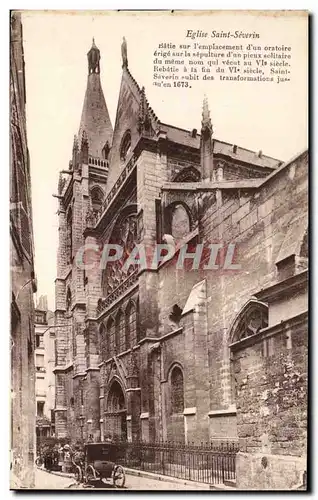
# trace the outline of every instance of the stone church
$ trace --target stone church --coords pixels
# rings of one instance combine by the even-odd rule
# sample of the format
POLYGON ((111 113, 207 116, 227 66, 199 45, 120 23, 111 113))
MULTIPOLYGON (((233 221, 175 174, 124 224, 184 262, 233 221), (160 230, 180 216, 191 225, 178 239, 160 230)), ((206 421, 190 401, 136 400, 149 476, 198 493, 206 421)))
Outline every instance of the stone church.
MULTIPOLYGON (((100 80, 100 52, 94 42, 88 53, 87 87, 78 132, 74 138, 71 162, 60 174, 58 192, 59 243, 57 265, 55 326, 56 336, 56 394, 55 417, 57 437, 101 441, 107 438, 129 440, 195 442, 223 440, 239 441, 239 469, 250 470, 250 481, 267 469, 254 458, 266 454, 277 466, 277 481, 284 472, 283 454, 291 457, 295 473, 291 483, 306 469, 307 341, 307 201, 308 154, 305 150, 286 162, 214 138, 207 98, 203 102, 201 131, 183 129, 161 122, 148 103, 144 87, 139 86, 128 67, 127 46, 125 38, 122 45, 122 76, 114 128, 111 122, 100 80), (136 243, 150 249, 170 238, 174 239, 176 255, 188 249, 183 256, 190 265, 198 244, 218 243, 221 250, 213 267, 176 266, 175 259, 162 261, 154 268, 123 267, 123 257, 103 267, 98 265, 80 266, 76 257, 81 248, 103 248, 105 244, 119 244, 123 249, 123 256, 128 255, 136 243), (222 246, 235 245, 236 270, 223 269, 222 246)), ((203 253, 203 264, 209 261, 210 255, 203 253)))

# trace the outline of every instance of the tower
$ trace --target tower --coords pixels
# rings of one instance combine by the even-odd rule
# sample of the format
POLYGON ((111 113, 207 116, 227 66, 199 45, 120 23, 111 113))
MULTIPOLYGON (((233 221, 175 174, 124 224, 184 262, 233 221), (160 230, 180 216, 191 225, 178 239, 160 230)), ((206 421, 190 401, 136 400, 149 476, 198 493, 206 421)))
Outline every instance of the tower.
POLYGON ((111 148, 113 131, 100 80, 100 52, 93 39, 92 46, 87 54, 88 66, 87 84, 79 129, 74 138, 71 160, 67 169, 61 171, 58 189, 59 242, 57 268, 55 325, 56 329, 56 365, 54 370, 56 379, 56 394, 55 409, 57 437, 68 437, 73 440, 82 439, 99 428, 99 411, 98 361, 94 344, 87 334, 90 312, 90 303, 88 297, 94 297, 94 292, 87 289, 94 279, 87 275, 76 259, 77 253, 87 241, 95 241, 89 232, 84 235, 86 227, 93 227, 97 215, 102 210, 108 171, 108 155, 111 148), (90 390, 86 391, 88 385, 90 390))

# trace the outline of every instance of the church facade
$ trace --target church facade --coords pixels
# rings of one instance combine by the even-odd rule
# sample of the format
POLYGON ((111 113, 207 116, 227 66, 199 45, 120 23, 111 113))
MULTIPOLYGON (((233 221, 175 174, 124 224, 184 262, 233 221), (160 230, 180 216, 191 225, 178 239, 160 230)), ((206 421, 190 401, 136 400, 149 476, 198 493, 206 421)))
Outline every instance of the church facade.
MULTIPOLYGON (((145 92, 134 79, 128 67, 127 47, 125 39, 122 46, 122 76, 114 128, 110 120, 100 81, 100 53, 94 42, 88 54, 87 85, 79 131, 74 140, 72 158, 68 167, 60 173, 58 192, 59 243, 56 285, 55 331, 56 335, 55 373, 56 383, 55 423, 57 437, 101 441, 107 438, 126 440, 196 442, 219 440, 239 440, 242 465, 247 470, 246 460, 258 453, 279 456, 283 447, 274 443, 273 414, 276 410, 276 437, 292 426, 287 421, 298 394, 283 391, 284 372, 290 377, 303 374, 297 381, 306 395, 307 353, 307 181, 308 156, 305 150, 286 162, 215 139, 206 97, 203 103, 201 132, 189 131, 161 122, 148 103, 145 92), (169 241, 175 246, 175 257, 141 268, 136 262, 124 267, 125 259, 137 245, 151 255, 169 241), (105 266, 99 265, 106 244, 123 251, 105 266), (84 249, 87 265, 80 265, 79 258, 84 249), (224 265, 232 249, 231 266, 224 265), (197 254, 201 265, 191 267, 197 254), (255 377, 263 384, 256 388, 255 377)), ((293 437, 294 448, 285 452, 302 461, 306 451, 306 399, 305 395, 299 402, 293 437)), ((299 471, 305 467, 294 466, 299 471)))

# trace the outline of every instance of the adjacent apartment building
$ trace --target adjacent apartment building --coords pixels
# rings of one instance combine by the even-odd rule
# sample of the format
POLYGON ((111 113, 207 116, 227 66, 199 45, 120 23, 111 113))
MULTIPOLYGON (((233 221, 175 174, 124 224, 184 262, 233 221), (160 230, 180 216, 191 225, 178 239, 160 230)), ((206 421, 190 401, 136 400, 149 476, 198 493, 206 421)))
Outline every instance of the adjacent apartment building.
POLYGON ((23 43, 21 18, 19 13, 13 11, 11 15, 10 48, 10 236, 11 246, 10 250, 11 278, 11 488, 34 488, 35 432, 35 377, 34 354, 34 312, 33 295, 36 290, 36 285, 34 269, 34 253, 32 219, 30 167, 30 162, 27 142, 25 109, 26 103, 23 43))
POLYGON ((35 311, 35 359, 36 381, 35 392, 36 390, 36 430, 37 444, 43 438, 55 435, 54 418, 55 394, 55 377, 53 372, 55 363, 55 344, 54 317, 53 313, 47 309, 47 302, 41 298, 35 311))

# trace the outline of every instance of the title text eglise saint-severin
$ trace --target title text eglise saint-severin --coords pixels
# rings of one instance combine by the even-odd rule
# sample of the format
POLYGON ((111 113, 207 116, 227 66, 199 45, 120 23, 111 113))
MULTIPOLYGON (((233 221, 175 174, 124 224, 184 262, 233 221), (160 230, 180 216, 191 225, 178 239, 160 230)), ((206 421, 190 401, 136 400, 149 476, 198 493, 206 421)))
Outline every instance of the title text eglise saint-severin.
POLYGON ((214 38, 260 38, 260 34, 254 31, 250 32, 245 32, 240 30, 230 31, 223 31, 213 30, 209 33, 201 30, 186 30, 186 37, 191 39, 202 38, 209 38, 207 37, 214 38))

